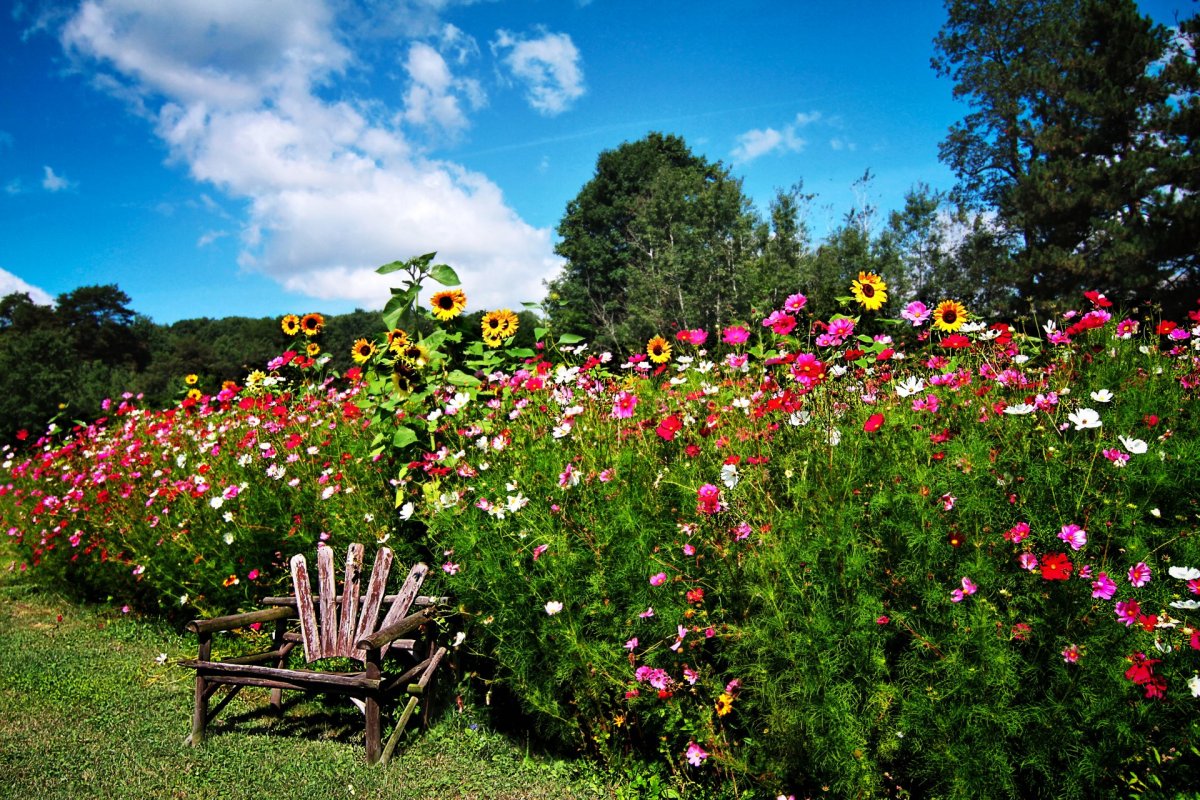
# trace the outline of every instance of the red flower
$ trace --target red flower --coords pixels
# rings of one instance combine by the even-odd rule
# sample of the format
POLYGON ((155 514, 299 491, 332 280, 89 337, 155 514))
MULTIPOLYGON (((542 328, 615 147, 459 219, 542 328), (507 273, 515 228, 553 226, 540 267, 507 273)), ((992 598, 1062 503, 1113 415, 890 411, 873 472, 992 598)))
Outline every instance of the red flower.
POLYGON ((699 604, 703 602, 704 596, 704 588, 696 588, 687 591, 686 596, 687 602, 699 604))
POLYGON ((883 414, 875 413, 868 418, 864 424, 863 430, 868 433, 872 433, 878 430, 884 422, 884 418, 883 414))
POLYGON ((682 424, 679 418, 674 415, 672 415, 665 418, 658 426, 656 430, 657 434, 665 441, 673 441, 677 432, 682 429, 682 424))
POLYGON ((1157 415, 1152 414, 1148 414, 1143 416, 1143 421, 1147 427, 1156 427, 1159 421, 1157 415))
POLYGON ((953 334, 943 338, 940 343, 941 347, 949 349, 958 349, 970 346, 970 340, 966 337, 960 334, 953 334))
POLYGON ((1096 306, 1100 308, 1107 308, 1112 306, 1112 303, 1102 294, 1094 290, 1084 292, 1084 296, 1096 306))
POLYGON ((1065 580, 1069 579, 1073 570, 1073 564, 1065 554, 1059 553, 1049 553, 1044 556, 1041 563, 1041 569, 1042 577, 1047 580, 1065 580))
POLYGON ((1129 680, 1138 685, 1144 685, 1155 679, 1154 678, 1153 668, 1155 664, 1160 663, 1160 660, 1147 658, 1144 653, 1134 653, 1127 658, 1133 663, 1130 668, 1125 672, 1125 677, 1129 680))
POLYGON ((1177 328, 1177 323, 1170 321, 1161 321, 1156 328, 1156 333, 1160 335, 1165 335, 1177 328))

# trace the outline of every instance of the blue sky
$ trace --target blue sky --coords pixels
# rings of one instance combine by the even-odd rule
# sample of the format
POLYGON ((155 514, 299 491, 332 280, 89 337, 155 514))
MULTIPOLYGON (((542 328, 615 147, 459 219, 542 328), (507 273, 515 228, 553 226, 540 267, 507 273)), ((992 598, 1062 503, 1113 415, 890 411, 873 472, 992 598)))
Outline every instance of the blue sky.
MULTIPOLYGON (((132 298, 131 307, 163 324, 184 318, 380 308, 388 297, 387 280, 372 274, 375 265, 431 251, 458 270, 474 309, 542 299, 544 280, 555 275, 554 230, 568 202, 591 176, 599 153, 654 130, 682 135, 696 153, 729 166, 761 209, 778 189, 801 181, 815 195, 808 222, 819 235, 862 201, 877 206, 881 220, 918 181, 948 190, 953 176, 936 158, 938 141, 966 111, 929 67, 933 39, 945 16, 934 0, 844 3, 641 0, 107 0, 44 3, 18 0, 0 23, 0 293, 28 291, 40 302, 82 285, 116 283, 132 298), (864 198, 852 185, 867 169, 875 176, 864 198)), ((1140 7, 1161 23, 1195 10, 1188 0, 1155 0, 1140 7)))

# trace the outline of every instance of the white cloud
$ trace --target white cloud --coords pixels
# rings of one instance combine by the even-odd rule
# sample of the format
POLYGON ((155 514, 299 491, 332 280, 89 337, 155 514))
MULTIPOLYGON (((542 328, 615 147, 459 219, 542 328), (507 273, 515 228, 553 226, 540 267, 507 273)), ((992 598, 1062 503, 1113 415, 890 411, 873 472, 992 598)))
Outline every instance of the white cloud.
POLYGON ((834 137, 829 142, 829 147, 835 151, 847 150, 851 152, 856 151, 857 147, 856 143, 847 141, 838 137, 834 137))
POLYGON ((53 297, 46 291, 30 284, 19 277, 3 269, 0 269, 0 297, 15 293, 27 293, 34 302, 41 305, 53 305, 53 297))
MULTIPOLYGON (((404 109, 389 109, 377 99, 343 94, 363 81, 331 82, 357 66, 343 42, 360 20, 339 21, 320 0, 246 4, 241 0, 188 0, 164 4, 154 0, 87 0, 63 31, 63 44, 82 59, 94 59, 111 70, 113 80, 141 97, 174 161, 185 164, 193 178, 246 202, 238 261, 245 268, 266 274, 286 288, 319 298, 344 299, 377 309, 389 298, 390 279, 373 274, 377 265, 431 251, 458 271, 474 308, 514 304, 543 296, 542 282, 558 268, 549 230, 530 227, 506 204, 499 188, 483 175, 420 153, 406 137, 403 126, 418 123, 453 129, 466 125, 465 109, 483 102, 482 89, 454 75, 451 66, 471 57, 472 40, 457 29, 422 18, 421 36, 431 36, 443 52, 424 42, 401 43, 406 73, 422 96, 407 97, 404 109)), ((410 0, 406 5, 431 15, 452 0, 410 0)), ((198 247, 213 241, 212 232, 200 236, 198 247)))
POLYGON ((525 38, 500 29, 491 45, 493 52, 516 80, 526 86, 526 99, 533 108, 543 115, 552 116, 561 113, 585 93, 580 54, 569 35, 542 31, 537 38, 525 38))
POLYGON ((20 194, 24 191, 23 184, 19 178, 13 178, 4 185, 4 190, 6 194, 14 196, 20 194))
POLYGON ((220 230, 210 230, 201 235, 198 239, 196 245, 199 249, 205 247, 220 239, 230 235, 230 231, 220 230))
POLYGON ((66 190, 72 188, 73 184, 64 177, 56 174, 52 168, 48 166, 43 166, 44 174, 42 182, 42 187, 49 192, 57 192, 66 190))
POLYGON ((822 114, 818 111, 798 113, 792 122, 778 130, 774 128, 754 129, 738 135, 731 156, 735 163, 744 164, 772 152, 802 152, 807 145, 807 141, 797 135, 797 130, 822 120, 822 114))
POLYGON ((479 109, 487 99, 477 80, 466 78, 455 78, 441 53, 421 41, 410 46, 405 65, 406 71, 410 78, 410 86, 404 97, 405 105, 404 119, 412 124, 428 127, 437 127, 448 133, 455 134, 470 125, 460 103, 460 97, 466 100, 471 109, 479 109))

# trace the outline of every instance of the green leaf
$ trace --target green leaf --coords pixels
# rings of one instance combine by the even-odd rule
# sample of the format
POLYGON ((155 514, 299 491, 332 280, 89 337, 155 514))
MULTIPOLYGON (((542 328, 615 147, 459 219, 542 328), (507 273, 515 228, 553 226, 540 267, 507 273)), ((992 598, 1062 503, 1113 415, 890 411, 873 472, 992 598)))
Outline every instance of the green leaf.
POLYGON ((542 339, 548 331, 548 329, 543 327, 535 327, 534 332, 535 340, 541 341, 542 339))
POLYGON ((473 387, 481 385, 481 381, 474 376, 463 372, 460 370, 453 370, 447 376, 447 380, 453 385, 465 387, 473 387))
POLYGON ((437 264, 430 268, 429 275, 432 279, 445 286, 456 286, 460 284, 460 280, 456 273, 450 266, 443 264, 437 264))
POLYGON ((416 432, 405 426, 398 426, 393 434, 392 441, 392 446, 397 449, 401 449, 418 441, 418 436, 416 432))
POLYGON ((536 302, 524 301, 521 305, 528 310, 535 311, 539 311, 541 308, 541 304, 536 302))
POLYGON ((558 345, 567 345, 579 343, 584 341, 584 337, 576 334, 565 333, 560 336, 558 340, 558 345))
POLYGON ((532 358, 536 356, 536 352, 532 349, 528 348, 516 348, 512 349, 508 349, 505 351, 510 357, 517 358, 532 358))
POLYGON ((376 272, 379 274, 388 274, 407 268, 407 263, 400 261, 394 261, 376 268, 376 272))

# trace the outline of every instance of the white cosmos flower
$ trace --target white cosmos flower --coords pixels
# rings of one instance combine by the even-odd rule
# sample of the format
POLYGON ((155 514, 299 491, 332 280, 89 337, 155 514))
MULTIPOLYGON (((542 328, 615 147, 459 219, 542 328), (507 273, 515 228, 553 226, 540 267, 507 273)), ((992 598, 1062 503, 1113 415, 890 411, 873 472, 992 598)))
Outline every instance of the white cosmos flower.
POLYGON ((1076 430, 1081 430, 1097 428, 1103 426, 1098 413, 1092 408, 1081 408, 1076 411, 1068 414, 1068 420, 1074 424, 1076 430))
POLYGON ((547 614, 552 616, 560 612, 563 608, 563 603, 558 601, 550 601, 545 604, 545 610, 547 614))
POLYGON ((1004 414, 1015 415, 1027 415, 1034 412, 1036 408, 1035 406, 1025 403, 1019 403, 1008 406, 1004 409, 1004 414))
POLYGON ((1187 682, 1188 687, 1192 693, 1193 697, 1200 697, 1200 675, 1193 675, 1187 682))
POLYGON ((1200 601, 1189 599, 1187 600, 1172 601, 1169 605, 1174 608, 1186 610, 1194 610, 1200 607, 1200 601))
POLYGON ((1093 401, 1101 403, 1108 403, 1113 399, 1114 395, 1107 389, 1101 389, 1096 391, 1091 392, 1090 396, 1093 401))
POLYGON ((1200 569, 1189 567, 1172 566, 1168 570, 1168 574, 1173 578, 1186 581, 1200 579, 1200 569))
POLYGON ((1132 455, 1141 455, 1147 452, 1148 446, 1146 442, 1140 439, 1134 438, 1129 438, 1122 436, 1118 436, 1121 443, 1132 455))
POLYGON ((894 388, 898 397, 903 398, 922 392, 925 388, 925 384, 923 380, 915 376, 909 376, 903 381, 896 384, 894 388))

